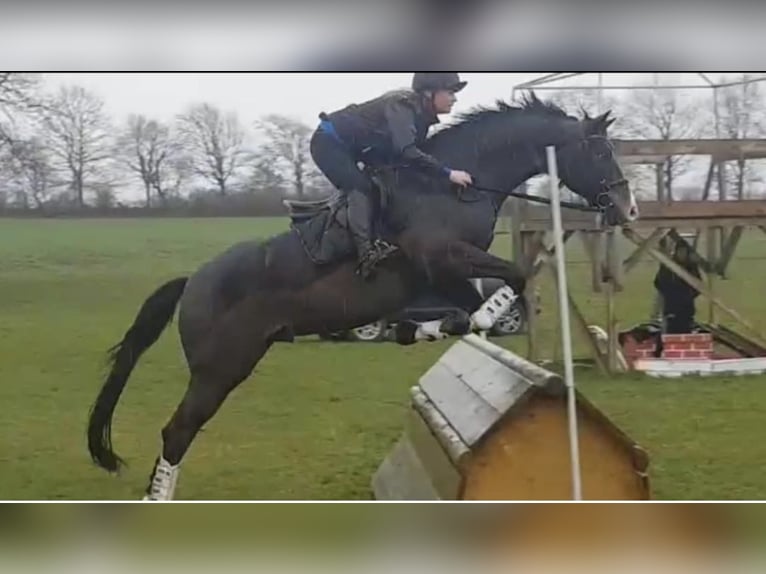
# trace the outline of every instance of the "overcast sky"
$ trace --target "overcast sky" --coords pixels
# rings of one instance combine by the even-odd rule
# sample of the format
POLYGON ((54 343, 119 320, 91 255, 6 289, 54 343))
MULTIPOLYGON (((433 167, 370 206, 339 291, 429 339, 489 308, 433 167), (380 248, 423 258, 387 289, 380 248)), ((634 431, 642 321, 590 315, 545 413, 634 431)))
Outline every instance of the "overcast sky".
MULTIPOLYGON (((399 73, 49 73, 44 76, 46 87, 52 90, 63 84, 77 84, 94 92, 104 100, 109 114, 120 123, 130 113, 140 113, 159 119, 168 120, 192 103, 208 102, 228 111, 235 111, 247 125, 263 114, 274 113, 292 116, 314 126, 320 111, 332 111, 353 102, 361 102, 390 89, 410 85, 411 73, 399 73)), ((500 73, 462 73, 462 77, 470 83, 460 95, 454 112, 459 112, 479 104, 491 104, 498 98, 509 99, 514 86, 544 74, 500 73)), ((603 81, 606 85, 651 82, 654 74, 604 74, 603 81)), ((701 82, 692 74, 660 74, 662 82, 701 82)), ((568 81, 569 85, 584 82, 594 84, 598 78, 595 72, 568 81)))

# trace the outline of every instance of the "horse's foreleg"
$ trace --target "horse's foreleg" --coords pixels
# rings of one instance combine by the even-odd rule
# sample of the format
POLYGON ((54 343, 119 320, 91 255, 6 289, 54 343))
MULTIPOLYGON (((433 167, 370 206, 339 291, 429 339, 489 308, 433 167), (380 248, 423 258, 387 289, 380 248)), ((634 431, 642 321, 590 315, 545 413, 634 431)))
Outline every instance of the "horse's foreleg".
POLYGON ((465 287, 469 278, 499 278, 505 282, 506 286, 500 289, 485 301, 478 295, 472 301, 473 308, 467 309, 471 313, 471 322, 474 328, 481 330, 488 330, 492 328, 501 315, 508 311, 525 288, 526 280, 521 270, 513 263, 488 253, 466 242, 455 240, 421 238, 406 245, 409 257, 430 279, 434 285, 442 285, 441 290, 444 291, 445 285, 453 291, 450 299, 460 305, 460 299, 468 293, 465 287), (451 277, 453 281, 444 281, 441 277, 451 277))

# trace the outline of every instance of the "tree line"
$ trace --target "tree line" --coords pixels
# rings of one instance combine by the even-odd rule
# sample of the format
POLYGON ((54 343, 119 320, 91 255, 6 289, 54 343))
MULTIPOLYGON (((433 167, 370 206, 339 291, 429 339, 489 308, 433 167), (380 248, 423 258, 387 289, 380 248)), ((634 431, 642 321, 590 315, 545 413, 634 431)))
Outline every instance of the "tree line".
MULTIPOLYGON (((171 208, 191 204, 244 205, 259 198, 276 206, 283 196, 314 197, 331 193, 331 186, 314 166, 307 148, 312 128, 293 118, 269 113, 247 127, 235 115, 206 102, 193 104, 167 123, 135 113, 116 125, 104 112, 105 102, 80 86, 65 86, 52 95, 42 94, 40 75, 0 71, 0 210, 110 209, 120 205, 120 191, 129 187, 141 190, 143 208, 171 208)), ((613 109, 619 118, 612 131, 617 138, 672 139, 716 137, 716 127, 709 95, 691 95, 672 90, 655 91, 637 90, 621 97, 603 96, 601 107, 613 109)), ((766 137, 766 96, 760 82, 720 89, 718 135, 723 138, 741 139, 766 137)), ((751 162, 736 160, 725 167, 731 197, 744 198, 756 194, 764 180, 762 170, 751 162)), ((675 182, 693 167, 688 156, 670 156, 659 165, 665 194, 670 199, 684 199, 687 192, 675 182)), ((542 93, 574 114, 580 109, 595 112, 597 93, 562 91, 542 93)), ((639 188, 655 189, 658 175, 650 166, 630 166, 626 171, 639 188)))
POLYGON ((247 129, 236 115, 205 102, 192 105, 167 123, 139 114, 131 115, 116 126, 104 111, 105 103, 94 94, 79 86, 64 86, 54 95, 42 95, 40 75, 0 72, 0 208, 28 210, 93 207, 103 209, 118 206, 121 189, 129 187, 141 189, 143 207, 171 207, 190 202, 227 203, 249 197, 267 195, 280 198, 289 195, 300 197, 325 195, 330 191, 329 184, 313 165, 308 150, 311 128, 292 118, 276 114, 265 115, 247 129), (247 135, 257 143, 248 145, 247 135))

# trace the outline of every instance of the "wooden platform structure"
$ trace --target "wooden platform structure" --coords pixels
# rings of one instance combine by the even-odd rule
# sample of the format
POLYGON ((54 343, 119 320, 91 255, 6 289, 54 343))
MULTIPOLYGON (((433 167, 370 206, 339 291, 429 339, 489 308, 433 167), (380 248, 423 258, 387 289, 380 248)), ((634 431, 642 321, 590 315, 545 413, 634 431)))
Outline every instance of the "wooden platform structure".
MULTIPOLYGON (((476 335, 470 335, 455 344, 429 369, 412 390, 412 401, 404 433, 374 475, 372 483, 376 500, 570 500, 572 496, 566 390, 562 378, 476 335)), ((649 460, 647 453, 633 441, 582 395, 577 393, 578 427, 583 500, 647 500, 650 496, 647 471, 649 460)))
MULTIPOLYGON (((570 294, 574 326, 587 340, 598 365, 603 371, 614 372, 618 370, 617 349, 618 323, 613 296, 621 291, 625 277, 646 256, 668 267, 699 291, 708 304, 707 322, 714 324, 719 311, 743 328, 754 343, 762 346, 766 345, 766 338, 751 322, 715 295, 715 278, 726 278, 729 265, 746 228, 755 228, 766 232, 766 200, 720 200, 726 196, 721 166, 723 162, 741 159, 766 159, 766 140, 616 140, 616 145, 622 163, 658 163, 670 155, 705 155, 710 157, 710 167, 700 200, 669 202, 661 194, 662 184, 658 179, 658 200, 639 202, 640 220, 623 228, 603 229, 597 215, 565 210, 563 223, 566 242, 579 235, 590 259, 593 291, 604 294, 606 301, 606 329, 609 341, 607 352, 600 351, 598 342, 588 328, 589 324, 570 294), (703 276, 701 281, 687 273, 670 258, 669 251, 659 248, 662 241, 671 245, 682 240, 681 233, 693 235, 692 248, 696 250, 701 237, 705 236, 706 254, 696 253, 703 276), (622 252, 622 237, 636 249, 626 257, 622 252), (718 183, 719 201, 710 201, 713 181, 718 183)), ((513 205, 511 234, 514 260, 524 268, 529 278, 529 294, 534 293, 537 275, 546 267, 555 273, 555 254, 547 235, 553 227, 550 208, 518 200, 513 205)), ((540 357, 536 343, 536 317, 530 313, 528 329, 529 343, 528 359, 535 361, 540 357)))

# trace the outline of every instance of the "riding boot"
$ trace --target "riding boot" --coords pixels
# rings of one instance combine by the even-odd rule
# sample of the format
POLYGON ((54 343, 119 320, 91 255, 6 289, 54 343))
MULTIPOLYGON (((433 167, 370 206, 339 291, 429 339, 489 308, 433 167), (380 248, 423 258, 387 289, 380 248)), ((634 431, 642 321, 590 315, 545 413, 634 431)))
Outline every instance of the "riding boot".
POLYGON ((365 279, 371 276, 376 265, 390 254, 392 246, 384 242, 374 240, 372 230, 372 208, 370 200, 363 192, 353 191, 348 196, 348 220, 349 228, 356 246, 359 266, 357 272, 365 279))

